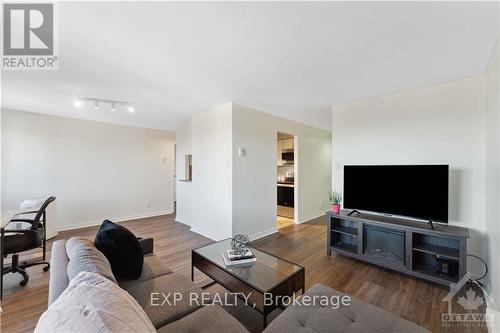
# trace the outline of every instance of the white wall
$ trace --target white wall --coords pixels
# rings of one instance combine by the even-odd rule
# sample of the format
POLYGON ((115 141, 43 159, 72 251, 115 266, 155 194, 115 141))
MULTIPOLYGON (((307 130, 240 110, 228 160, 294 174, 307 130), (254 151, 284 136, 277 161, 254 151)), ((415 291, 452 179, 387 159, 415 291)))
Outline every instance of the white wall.
POLYGON ((328 193, 331 182, 331 136, 330 132, 300 124, 295 122, 253 109, 239 105, 233 104, 233 234, 246 234, 256 238, 276 231, 277 190, 276 183, 276 165, 277 133, 281 132, 295 135, 297 139, 296 144, 296 159, 298 166, 295 183, 298 188, 298 201, 296 207, 300 223, 322 215, 328 210, 328 193), (246 150, 245 156, 238 156, 238 151, 240 147, 246 150))
POLYGON ((178 195, 177 199, 178 205, 177 220, 190 226, 193 231, 216 240, 231 237, 232 233, 231 223, 232 219, 232 162, 231 158, 232 144, 232 105, 229 103, 201 113, 194 115, 189 123, 184 124, 177 129, 177 135, 180 139, 177 143, 178 177, 180 181, 184 172, 184 155, 192 153, 193 178, 191 183, 178 181, 178 195))
POLYGON ((228 237, 238 233, 249 235, 256 238, 276 231, 277 190, 276 185, 277 178, 276 167, 277 131, 297 135, 299 176, 296 180, 299 187, 299 221, 302 222, 323 214, 328 208, 327 195, 331 182, 331 139, 330 132, 314 128, 235 104, 226 104, 214 109, 197 114, 187 123, 180 126, 177 130, 177 169, 179 177, 177 203, 178 203, 177 220, 190 226, 194 231, 216 240, 228 237), (184 154, 193 154, 193 179, 191 183, 180 181, 184 172, 184 154), (238 147, 244 147, 247 154, 243 157, 238 156, 238 147))
POLYGON ((381 97, 348 105, 333 108, 332 130, 333 144, 333 186, 342 190, 342 166, 346 164, 450 164, 450 223, 472 229, 469 244, 469 252, 484 257, 485 227, 485 148, 484 75, 466 79, 381 97))
POLYGON ((490 271, 488 277, 488 287, 491 291, 497 305, 500 305, 500 201, 500 108, 499 97, 500 93, 499 76, 499 47, 498 40, 496 46, 491 58, 486 74, 486 182, 486 224, 485 228, 486 232, 486 259, 489 265, 490 271))
POLYGON ((106 218, 119 220, 170 213, 173 212, 173 147, 176 136, 171 132, 145 129, 8 110, 2 110, 2 209, 17 209, 21 201, 25 199, 55 194, 57 198, 59 230, 97 224, 106 218))
MULTIPOLYGON (((3 211, 2 188, 2 176, 3 178, 2 171, 3 167, 1 166, 3 165, 2 162, 2 115, 3 113, 1 109, 0 110, 0 218, 1 216, 1 215, 4 210, 3 211)), ((1 88, 0 90, 0 101, 1 99, 1 88)))

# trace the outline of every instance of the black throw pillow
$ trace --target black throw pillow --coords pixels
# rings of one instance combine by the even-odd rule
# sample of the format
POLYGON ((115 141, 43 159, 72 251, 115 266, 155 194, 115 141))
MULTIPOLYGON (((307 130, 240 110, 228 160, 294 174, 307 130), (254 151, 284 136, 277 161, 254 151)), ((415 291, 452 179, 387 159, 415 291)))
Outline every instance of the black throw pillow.
POLYGON ((144 258, 143 250, 134 234, 126 228, 120 225, 114 223, 106 219, 102 224, 95 238, 95 245, 99 251, 103 253, 110 263, 113 273, 117 278, 128 279, 138 279, 141 274, 143 266, 144 258))

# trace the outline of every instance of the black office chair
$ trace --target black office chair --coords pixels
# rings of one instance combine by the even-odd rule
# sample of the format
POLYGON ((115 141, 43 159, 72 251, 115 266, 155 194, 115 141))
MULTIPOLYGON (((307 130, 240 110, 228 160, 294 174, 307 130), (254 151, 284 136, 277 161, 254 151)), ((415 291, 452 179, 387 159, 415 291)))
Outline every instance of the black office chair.
MULTIPOLYGON (((20 283, 21 287, 27 284, 29 277, 25 269, 32 266, 39 265, 45 265, 43 271, 48 271, 50 267, 49 263, 45 261, 46 255, 46 208, 57 198, 53 197, 49 197, 42 205, 39 210, 24 212, 15 216, 6 226, 14 222, 22 222, 31 225, 26 229, 2 229, 1 234, 2 246, 0 258, 1 262, 2 272, 0 287, 3 288, 3 275, 10 273, 19 273, 24 277, 20 283), (35 261, 19 263, 19 257, 18 253, 42 247, 43 251, 43 257, 42 261, 35 261), (8 254, 12 254, 12 263, 10 267, 3 268, 4 259, 8 254), (36 214, 33 219, 26 218, 22 218, 22 215, 29 215, 36 214)), ((0 295, 4 294, 0 292, 0 295)))

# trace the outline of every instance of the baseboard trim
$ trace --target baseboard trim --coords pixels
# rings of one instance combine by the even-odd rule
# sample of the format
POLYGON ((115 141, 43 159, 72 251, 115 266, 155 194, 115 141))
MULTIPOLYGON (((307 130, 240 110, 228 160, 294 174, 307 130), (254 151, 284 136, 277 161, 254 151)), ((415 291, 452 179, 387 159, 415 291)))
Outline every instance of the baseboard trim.
POLYGON ((321 211, 321 212, 314 214, 300 220, 299 223, 304 223, 312 220, 322 216, 326 215, 326 211, 321 211))
POLYGON ((486 324, 488 331, 489 332, 499 332, 500 326, 496 321, 498 321, 498 318, 500 318, 500 311, 497 311, 489 307, 491 306, 487 304, 486 313, 488 316, 493 318, 493 320, 491 321, 487 321, 486 324))
POLYGON ((493 295, 489 286, 487 282, 483 287, 483 290, 486 295, 485 299, 486 303, 486 314, 495 320, 485 322, 487 327, 488 332, 500 332, 500 326, 498 323, 500 316, 500 309, 498 309, 497 305, 494 299, 493 300, 493 295))
MULTIPOLYGON (((224 235, 220 236, 203 229, 193 228, 191 225, 190 227, 190 231, 191 231, 198 234, 202 236, 210 239, 215 241, 219 241, 227 238, 231 238, 231 236, 224 235)), ((183 223, 183 224, 187 225, 184 223, 183 223)))
MULTIPOLYGON (((146 218, 159 216, 164 215, 172 214, 175 212, 172 210, 168 210, 164 211, 161 211, 135 215, 123 217, 112 217, 107 219, 118 223, 128 221, 136 220, 146 218)), ((84 228, 100 225, 102 222, 102 220, 98 220, 96 221, 91 221, 62 227, 57 229, 59 232, 84 228)))
POLYGON ((186 224, 187 223, 182 222, 182 219, 177 218, 177 215, 176 218, 174 220, 175 222, 183 224, 189 226, 190 229, 192 227, 186 224))
POLYGON ((256 233, 249 236, 250 240, 253 241, 261 238, 266 237, 270 235, 278 232, 278 229, 275 227, 268 229, 261 232, 256 233))

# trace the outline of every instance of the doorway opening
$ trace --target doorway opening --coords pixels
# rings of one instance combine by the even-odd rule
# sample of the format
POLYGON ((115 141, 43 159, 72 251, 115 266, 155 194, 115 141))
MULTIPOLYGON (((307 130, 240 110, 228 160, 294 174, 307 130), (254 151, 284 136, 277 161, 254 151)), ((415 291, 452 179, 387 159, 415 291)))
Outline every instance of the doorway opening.
POLYGON ((277 229, 289 226, 295 223, 296 214, 297 190, 296 173, 297 169, 296 158, 297 160, 296 149, 296 137, 291 134, 277 132, 277 154, 276 154, 277 170, 277 229))

